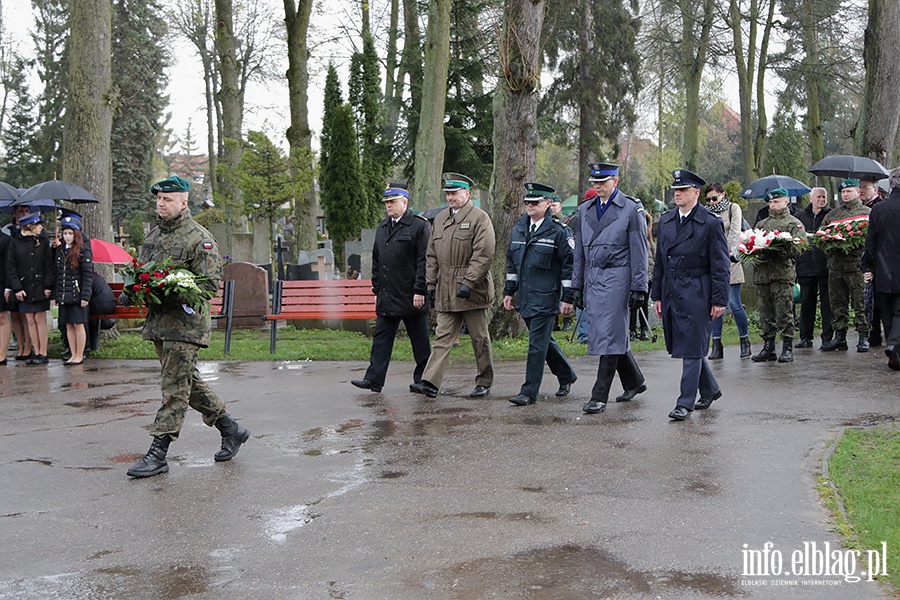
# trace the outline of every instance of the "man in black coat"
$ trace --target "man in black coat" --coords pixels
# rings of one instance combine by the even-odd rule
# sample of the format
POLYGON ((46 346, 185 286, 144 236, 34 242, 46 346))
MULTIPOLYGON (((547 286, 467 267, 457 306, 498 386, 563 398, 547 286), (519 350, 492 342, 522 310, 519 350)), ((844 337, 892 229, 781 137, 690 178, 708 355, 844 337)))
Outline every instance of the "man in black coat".
POLYGON ((873 207, 869 216, 869 223, 865 249, 863 256, 863 275, 866 282, 873 282, 876 300, 881 305, 881 314, 885 327, 886 344, 885 353, 888 359, 888 365, 892 370, 900 371, 900 167, 891 170, 889 181, 891 192, 887 198, 873 207))
POLYGON ((391 183, 382 196, 387 216, 377 227, 372 258, 372 272, 373 292, 376 296, 376 325, 371 350, 369 366, 363 379, 350 381, 354 386, 380 393, 384 385, 395 338, 400 322, 404 323, 411 343, 416 363, 413 383, 420 383, 430 354, 426 294, 426 254, 430 233, 430 225, 427 219, 417 215, 408 209, 408 189, 405 184, 391 183))
MULTIPOLYGON (((825 344, 833 339, 832 314, 828 289, 828 278, 827 257, 821 249, 813 244, 796 259, 796 270, 801 296, 800 320, 799 327, 800 339, 794 347, 799 348, 812 348, 817 302, 821 302, 822 322, 821 340, 825 344)), ((822 187, 814 187, 810 193, 810 204, 804 209, 794 214, 802 223, 807 233, 812 234, 818 231, 829 211, 826 190, 822 187)))
POLYGON ((651 291, 657 315, 662 319, 667 350, 673 358, 683 358, 683 370, 676 407, 669 413, 669 418, 679 421, 689 418, 693 409, 707 409, 722 393, 707 360, 712 322, 725 312, 730 281, 730 264, 725 234, 719 218, 698 204, 700 189, 707 183, 701 177, 685 169, 673 170, 676 209, 668 211, 660 219, 651 291))

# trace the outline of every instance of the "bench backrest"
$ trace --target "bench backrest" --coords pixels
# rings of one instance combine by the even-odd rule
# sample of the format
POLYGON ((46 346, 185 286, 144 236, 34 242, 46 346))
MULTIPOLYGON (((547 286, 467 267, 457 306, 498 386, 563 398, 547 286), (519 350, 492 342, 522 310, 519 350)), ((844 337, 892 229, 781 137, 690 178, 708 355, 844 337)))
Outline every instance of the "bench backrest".
POLYGON ((312 281, 276 281, 276 295, 273 313, 290 312, 295 309, 330 311, 337 313, 344 311, 370 311, 374 315, 375 299, 371 289, 372 285, 371 280, 314 280, 312 281))

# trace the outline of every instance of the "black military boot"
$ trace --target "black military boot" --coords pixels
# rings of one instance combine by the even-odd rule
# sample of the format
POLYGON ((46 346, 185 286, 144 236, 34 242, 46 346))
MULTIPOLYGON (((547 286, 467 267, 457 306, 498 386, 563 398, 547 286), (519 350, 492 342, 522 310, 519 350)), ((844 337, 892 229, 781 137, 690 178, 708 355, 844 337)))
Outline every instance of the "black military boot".
POLYGON ((746 358, 751 356, 752 352, 749 337, 740 337, 740 358, 746 358))
POLYGON ((834 337, 831 341, 823 343, 819 350, 825 351, 848 350, 848 345, 846 339, 847 329, 842 330, 835 330, 834 337))
POLYGON ((150 448, 145 456, 131 467, 127 472, 128 476, 137 478, 148 477, 170 471, 166 459, 167 452, 171 439, 169 435, 154 436, 153 441, 150 448))
POLYGON ((868 333, 859 332, 859 341, 857 347, 857 352, 862 353, 867 353, 870 349, 870 345, 868 333))
POLYGON ((760 352, 750 358, 754 362, 763 362, 773 360, 777 360, 778 356, 775 351, 775 342, 774 338, 764 339, 764 345, 760 352))
POLYGON ((793 362, 793 345, 792 338, 788 337, 783 337, 783 346, 781 354, 778 356, 777 361, 780 363, 793 362))
POLYGON ((215 423, 216 428, 221 432, 222 438, 222 445, 220 450, 214 456, 215 462, 222 462, 231 460, 238 452, 242 444, 248 440, 250 432, 245 428, 232 419, 232 417, 225 412, 215 423))
POLYGON ((718 360, 723 359, 723 347, 721 339, 712 338, 712 348, 710 353, 707 358, 710 360, 718 360))

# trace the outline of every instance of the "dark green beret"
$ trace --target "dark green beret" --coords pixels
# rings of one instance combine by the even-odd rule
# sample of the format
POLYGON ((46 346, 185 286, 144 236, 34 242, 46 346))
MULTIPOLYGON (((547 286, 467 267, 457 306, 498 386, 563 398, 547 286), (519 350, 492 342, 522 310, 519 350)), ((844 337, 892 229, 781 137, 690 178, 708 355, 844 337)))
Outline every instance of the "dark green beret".
POLYGON ((860 183, 858 179, 853 178, 849 178, 842 181, 838 187, 840 191, 846 188, 855 187, 859 187, 860 183))
POLYGON ((174 192, 189 192, 190 188, 190 182, 176 175, 174 175, 166 179, 158 182, 151 186, 150 191, 155 195, 161 192, 169 193, 174 192))
POLYGON ((764 200, 767 202, 771 200, 784 197, 788 197, 789 195, 788 191, 783 188, 777 188, 768 192, 765 196, 764 200))

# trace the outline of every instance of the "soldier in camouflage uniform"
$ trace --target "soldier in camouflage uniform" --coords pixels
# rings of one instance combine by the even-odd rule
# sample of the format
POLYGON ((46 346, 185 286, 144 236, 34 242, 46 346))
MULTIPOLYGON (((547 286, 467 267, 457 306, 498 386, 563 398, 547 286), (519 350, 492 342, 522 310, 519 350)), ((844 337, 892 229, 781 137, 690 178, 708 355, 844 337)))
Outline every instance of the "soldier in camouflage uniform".
MULTIPOLYGON (((849 323, 848 305, 852 305, 855 315, 855 326, 859 336, 857 352, 869 352, 869 326, 864 307, 864 292, 865 284, 861 268, 861 259, 864 248, 860 247, 849 252, 834 251, 827 253, 827 263, 829 274, 829 294, 833 315, 834 338, 828 343, 822 345, 821 351, 848 350, 846 336, 849 323)), ((846 179, 839 186, 842 198, 842 204, 828 213, 822 225, 823 228, 831 223, 852 217, 869 214, 871 209, 863 205, 859 197, 859 181, 855 179, 846 179)))
MULTIPOLYGON (((199 348, 209 346, 211 325, 209 302, 198 312, 175 299, 170 298, 158 305, 150 305, 143 330, 143 339, 153 341, 161 366, 163 403, 150 430, 153 440, 149 452, 126 472, 131 477, 147 477, 168 471, 166 456, 169 443, 178 437, 188 405, 203 414, 204 424, 218 428, 222 436, 222 448, 213 458, 218 462, 231 460, 249 437, 249 432, 226 413, 224 403, 200 377, 196 366, 199 348)), ((170 259, 179 266, 210 279, 202 285, 207 291, 216 292, 222 275, 216 243, 211 234, 194 220, 187 206, 190 183, 176 175, 151 186, 151 191, 155 196, 159 225, 148 234, 140 251, 140 260, 144 262, 170 259)))
MULTIPOLYGON (((793 309, 793 286, 796 279, 795 261, 800 254, 799 248, 793 244, 780 251, 768 250, 754 267, 753 274, 754 283, 757 288, 761 334, 765 344, 762 350, 751 358, 754 363, 775 360, 782 362, 792 362, 794 328, 793 309), (777 355, 775 349, 775 336, 780 333, 783 344, 781 355, 777 355)), ((795 237, 805 237, 804 227, 798 219, 790 214, 788 207, 788 191, 782 188, 777 188, 766 194, 765 199, 768 203, 769 216, 758 223, 757 228, 770 232, 786 232, 795 237)))

